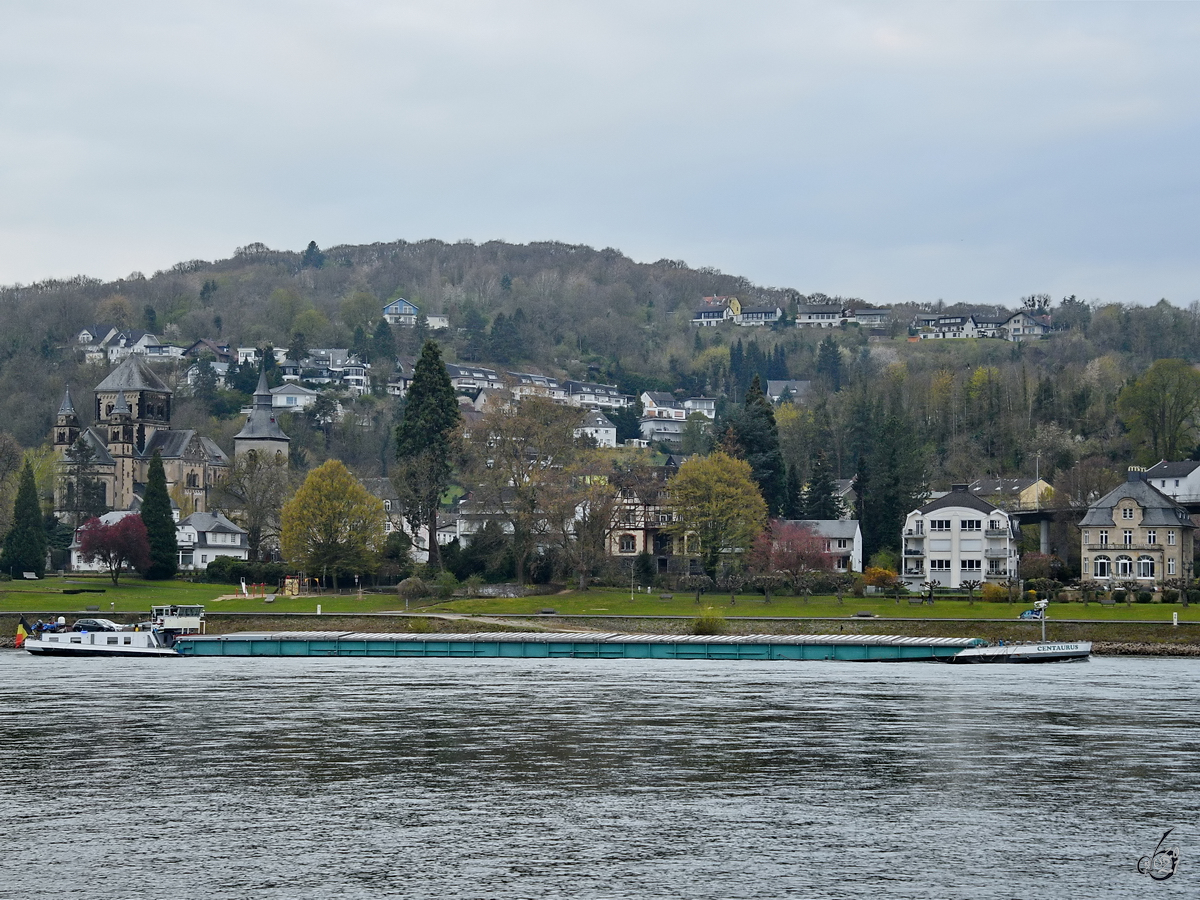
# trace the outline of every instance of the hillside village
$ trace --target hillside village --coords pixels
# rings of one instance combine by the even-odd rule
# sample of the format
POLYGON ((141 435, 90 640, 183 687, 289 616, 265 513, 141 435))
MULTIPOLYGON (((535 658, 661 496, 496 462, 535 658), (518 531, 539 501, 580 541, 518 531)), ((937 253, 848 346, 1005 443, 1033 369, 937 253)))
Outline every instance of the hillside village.
MULTIPOLYGON (((63 465, 90 466, 106 491, 99 504, 110 517, 136 510, 149 458, 156 450, 164 460, 178 524, 181 570, 202 569, 216 557, 279 554, 274 533, 250 541, 229 498, 215 493, 255 435, 266 438, 295 481, 327 459, 342 459, 384 507, 387 535, 403 535, 417 563, 427 558, 431 542, 462 554, 481 531, 504 517, 481 500, 465 466, 445 500, 434 535, 409 521, 393 481, 392 430, 402 420, 422 342, 438 343, 466 435, 490 415, 537 399, 569 411, 577 444, 633 460, 660 487, 651 493, 622 488, 605 540, 606 556, 619 562, 645 556, 656 575, 696 574, 673 518, 667 483, 686 461, 717 451, 752 458, 738 429, 756 390, 770 408, 779 486, 759 481, 773 516, 812 522, 834 574, 887 564, 912 591, 924 584, 1007 583, 1022 573, 1022 559, 1052 558, 1061 578, 1169 581, 1191 573, 1190 525, 1120 536, 1136 553, 1105 553, 1117 531, 1078 528, 1085 512, 1127 483, 1126 470, 1145 471, 1144 483, 1187 508, 1194 495, 1154 475, 1188 465, 1197 438, 1194 417, 1181 417, 1172 436, 1152 431, 1137 413, 1154 400, 1152 376, 1175 357, 1191 359, 1200 348, 1200 316, 1165 303, 1141 309, 1030 295, 1015 309, 881 306, 769 288, 666 261, 642 267, 611 253, 553 245, 523 247, 425 244, 286 254, 251 245, 230 261, 182 264, 171 271, 107 286, 83 281, 3 289, 0 307, 15 327, 0 375, 12 387, 6 402, 58 387, 57 398, 9 419, 28 447, 43 447, 38 476, 47 511, 78 528, 81 504, 63 480, 63 465), (397 288, 373 287, 382 260, 419 262, 397 288), (815 483, 838 515, 807 516, 804 507, 815 483), (458 273, 433 287, 420 272, 430 262, 458 273), (68 459, 81 434, 91 448, 85 462, 68 459), (13 381, 21 364, 47 378, 13 381), (561 311, 574 304, 580 312, 572 326, 561 311), (589 290, 609 303, 581 303, 589 290), (21 337, 46 329, 40 345, 21 337), (520 272, 519 252, 534 266, 520 272)), ((1177 515, 1169 503, 1154 515, 1140 494, 1137 519, 1177 515)), ((59 558, 86 568, 77 545, 59 558)))

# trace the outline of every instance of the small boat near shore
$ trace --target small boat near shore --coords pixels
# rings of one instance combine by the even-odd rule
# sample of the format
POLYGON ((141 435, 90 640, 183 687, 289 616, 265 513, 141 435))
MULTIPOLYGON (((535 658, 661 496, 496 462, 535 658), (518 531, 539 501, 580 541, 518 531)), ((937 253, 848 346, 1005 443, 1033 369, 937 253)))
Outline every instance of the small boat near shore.
POLYGON ((1091 642, 1076 641, 1070 642, 1005 643, 966 648, 945 661, 952 663, 964 664, 987 663, 1029 663, 1074 662, 1089 660, 1092 646, 1091 642))

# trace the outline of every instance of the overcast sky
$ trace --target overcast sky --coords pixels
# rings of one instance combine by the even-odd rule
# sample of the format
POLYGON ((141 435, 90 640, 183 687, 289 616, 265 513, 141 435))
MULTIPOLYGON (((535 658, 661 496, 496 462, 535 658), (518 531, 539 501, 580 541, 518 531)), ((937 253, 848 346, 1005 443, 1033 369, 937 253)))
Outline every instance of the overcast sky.
POLYGON ((84 274, 110 279, 192 258, 217 259, 254 240, 285 249, 402 239, 551 240, 615 247, 643 262, 667 257, 746 276, 760 284, 855 296, 880 303, 937 300, 1011 304, 1033 291, 1135 303, 1200 300, 1200 4, 884 3, 424 2, 71 2, 0 0, 0 284, 84 274))

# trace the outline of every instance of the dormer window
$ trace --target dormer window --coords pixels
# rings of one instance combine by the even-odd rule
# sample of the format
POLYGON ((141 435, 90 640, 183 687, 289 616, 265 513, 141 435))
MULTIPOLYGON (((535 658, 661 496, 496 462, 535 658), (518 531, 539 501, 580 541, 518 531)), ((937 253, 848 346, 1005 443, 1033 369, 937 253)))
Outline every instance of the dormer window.
POLYGON ((1122 510, 1122 519, 1134 519, 1134 510, 1130 507, 1123 507, 1122 510))

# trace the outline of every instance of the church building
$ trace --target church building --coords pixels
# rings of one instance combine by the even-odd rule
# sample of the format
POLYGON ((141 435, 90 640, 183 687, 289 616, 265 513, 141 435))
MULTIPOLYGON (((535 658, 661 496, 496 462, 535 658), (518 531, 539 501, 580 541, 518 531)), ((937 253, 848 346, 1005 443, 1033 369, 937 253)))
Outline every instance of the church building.
MULTIPOLYGON (((55 490, 55 513, 61 516, 70 514, 75 486, 72 482, 71 450, 81 437, 91 452, 90 477, 103 488, 103 504, 111 510, 127 510, 140 503, 153 454, 158 451, 163 461, 168 490, 184 517, 194 512, 211 512, 210 493, 231 465, 229 458, 214 441, 191 430, 171 429, 172 392, 140 355, 130 355, 94 389, 94 424, 84 429, 68 388, 57 414, 52 441, 62 474, 55 490)), ((235 442, 235 456, 252 449, 267 450, 286 459, 289 439, 279 427, 269 409, 271 402, 264 375, 255 394, 255 408, 235 442)))

